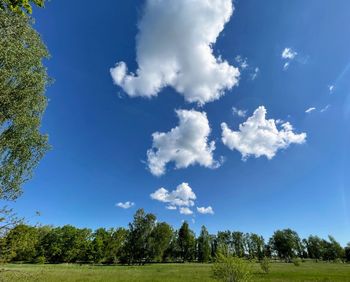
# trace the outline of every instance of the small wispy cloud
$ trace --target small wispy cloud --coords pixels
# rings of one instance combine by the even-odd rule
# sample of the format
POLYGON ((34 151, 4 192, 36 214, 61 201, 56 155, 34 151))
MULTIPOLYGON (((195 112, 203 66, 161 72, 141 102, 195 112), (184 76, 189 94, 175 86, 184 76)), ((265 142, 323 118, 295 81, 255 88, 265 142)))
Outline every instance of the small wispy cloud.
POLYGON ((334 85, 329 85, 328 88, 329 92, 332 94, 334 90, 334 85))
POLYGON ((247 58, 243 58, 241 55, 237 55, 235 58, 236 61, 240 66, 243 70, 246 69, 249 65, 247 61, 247 58))
POLYGON ((305 109, 305 113, 310 113, 316 110, 316 108, 315 107, 312 107, 308 108, 306 111, 305 109))
POLYGON ((232 108, 232 112, 235 117, 236 115, 240 117, 245 117, 247 113, 247 110, 237 109, 239 108, 233 107, 232 108))
POLYGON ((116 206, 124 209, 128 209, 134 206, 135 204, 134 202, 126 201, 125 203, 121 202, 117 203, 116 206))
POLYGON ((329 104, 327 105, 319 111, 322 113, 326 111, 330 108, 330 105, 329 104))
POLYGON ((281 56, 283 60, 288 60, 284 63, 283 68, 284 72, 285 71, 289 68, 291 61, 295 59, 295 57, 299 54, 291 48, 285 48, 282 52, 281 56))
POLYGON ((251 80, 253 80, 254 81, 257 77, 260 71, 261 70, 257 67, 256 67, 251 75, 251 80))
POLYGON ((214 211, 211 206, 207 206, 209 207, 197 207, 197 209, 198 213, 205 214, 214 214, 214 211))

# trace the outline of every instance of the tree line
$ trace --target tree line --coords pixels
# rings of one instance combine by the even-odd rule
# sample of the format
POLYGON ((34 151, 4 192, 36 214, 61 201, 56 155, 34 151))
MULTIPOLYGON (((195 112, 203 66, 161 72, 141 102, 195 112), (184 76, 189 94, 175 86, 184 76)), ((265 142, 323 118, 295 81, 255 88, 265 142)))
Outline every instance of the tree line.
POLYGON ((158 222, 154 214, 147 213, 142 209, 138 209, 135 214, 132 221, 127 228, 113 228, 109 229, 101 228, 94 231, 86 228, 77 228, 68 224, 62 227, 42 226, 32 226, 21 223, 1 234, 0 241, 0 259, 5 262, 56 263, 68 263, 141 264, 156 262, 209 262, 214 261, 218 253, 223 253, 237 257, 255 260, 261 260, 265 258, 275 258, 289 262, 296 258, 330 261, 350 261, 350 244, 344 248, 331 236, 326 240, 313 235, 302 240, 295 231, 288 229, 275 231, 271 238, 267 241, 260 235, 252 233, 221 231, 214 235, 209 233, 206 227, 202 226, 198 238, 185 221, 177 231, 165 222, 158 222))

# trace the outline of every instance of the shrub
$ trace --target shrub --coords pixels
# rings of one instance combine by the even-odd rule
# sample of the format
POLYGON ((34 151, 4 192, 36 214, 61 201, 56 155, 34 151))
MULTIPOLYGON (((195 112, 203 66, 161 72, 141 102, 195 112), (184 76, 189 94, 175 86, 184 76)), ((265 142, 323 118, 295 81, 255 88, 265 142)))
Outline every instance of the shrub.
POLYGON ((246 282, 251 281, 251 264, 245 260, 240 258, 234 257, 228 255, 218 254, 216 261, 213 265, 212 268, 213 277, 219 281, 232 282, 246 282))
POLYGON ((268 258, 264 257, 260 262, 260 266, 263 272, 267 274, 268 272, 269 274, 270 268, 270 262, 268 258))
POLYGON ((46 263, 46 259, 45 256, 39 256, 35 258, 34 263, 41 264, 45 264, 46 263))
POLYGON ((300 266, 301 260, 298 258, 296 258, 292 260, 293 264, 296 266, 300 266))

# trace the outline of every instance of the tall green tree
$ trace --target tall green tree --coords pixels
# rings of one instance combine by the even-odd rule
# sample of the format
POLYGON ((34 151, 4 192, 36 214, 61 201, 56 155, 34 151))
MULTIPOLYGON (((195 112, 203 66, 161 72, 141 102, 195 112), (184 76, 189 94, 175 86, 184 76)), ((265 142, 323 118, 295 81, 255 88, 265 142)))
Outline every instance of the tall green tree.
POLYGON ((201 262, 208 262, 210 259, 211 253, 210 236, 205 226, 201 226, 201 231, 197 241, 198 243, 198 261, 201 262))
POLYGON ((196 243, 195 236, 193 232, 189 227, 188 223, 185 220, 179 230, 178 235, 178 239, 179 253, 180 257, 183 262, 188 261, 192 261, 195 257, 195 253, 196 243))
POLYGON ((278 257, 287 261, 289 261, 300 254, 300 239, 297 233, 297 232, 294 231, 290 229, 285 229, 283 230, 279 230, 275 231, 269 242, 271 249, 277 253, 278 257))
MULTIPOLYGON (((31 177, 33 170, 48 149, 48 138, 40 132, 41 119, 47 104, 47 100, 44 94, 49 80, 47 73, 42 61, 49 56, 48 52, 38 33, 32 27, 31 18, 0 10, 0 199, 16 199, 21 193, 21 185, 31 177)), ((5 1, 15 3, 24 1, 5 1)))
POLYGON ((165 260, 165 252, 169 245, 172 239, 173 231, 170 225, 164 222, 160 222, 162 223, 157 223, 155 227, 152 232, 150 239, 151 257, 154 261, 160 262, 165 260))
POLYGON ((236 231, 231 233, 231 240, 233 252, 235 256, 239 257, 243 257, 245 253, 244 249, 245 243, 245 238, 243 233, 241 232, 236 231))
POLYGON ((152 250, 151 245, 152 243, 151 236, 156 225, 156 216, 150 213, 147 215, 143 209, 136 210, 134 217, 133 222, 129 224, 129 232, 126 247, 129 259, 129 263, 134 263, 143 264, 151 260, 152 254, 152 250))
POLYGON ((0 10, 10 12, 8 11, 13 12, 17 14, 23 15, 32 13, 32 6, 33 4, 39 7, 44 7, 45 0, 0 0, 0 10))

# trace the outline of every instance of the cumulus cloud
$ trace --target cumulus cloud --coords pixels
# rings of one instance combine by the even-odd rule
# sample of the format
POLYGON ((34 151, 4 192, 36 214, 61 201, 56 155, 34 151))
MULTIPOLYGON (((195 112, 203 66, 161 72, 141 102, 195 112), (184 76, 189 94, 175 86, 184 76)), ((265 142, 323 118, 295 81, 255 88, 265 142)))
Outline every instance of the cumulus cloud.
POLYGON ((315 110, 317 109, 315 107, 312 107, 308 108, 306 111, 305 109, 305 113, 310 113, 315 110))
POLYGON ((282 55, 281 55, 283 59, 287 59, 292 60, 296 57, 297 54, 298 53, 290 48, 286 48, 282 51, 282 55))
POLYGON ((222 141, 226 146, 232 150, 237 149, 242 155, 242 159, 245 160, 249 157, 252 156, 258 157, 265 156, 269 159, 272 159, 280 149, 286 149, 291 144, 301 144, 305 142, 306 138, 306 133, 302 133, 298 134, 294 133, 292 125, 288 122, 283 123, 279 125, 277 123, 274 119, 266 119, 266 110, 264 106, 259 106, 254 112, 252 116, 248 118, 245 122, 239 125, 239 131, 234 131, 229 128, 226 123, 221 123, 222 131, 222 141))
POLYGON ((190 208, 186 207, 180 207, 180 214, 189 215, 193 214, 193 212, 190 208))
POLYGON ((191 165, 198 164, 210 168, 215 168, 219 166, 219 162, 214 160, 213 156, 213 152, 215 149, 215 141, 208 142, 208 137, 211 131, 207 117, 205 112, 200 112, 193 110, 177 110, 176 113, 179 119, 179 125, 168 132, 156 132, 152 134, 153 140, 152 148, 147 151, 148 167, 151 173, 157 176, 159 176, 165 173, 167 163, 174 162, 176 168, 185 168, 191 165))
POLYGON ((166 189, 162 187, 154 192, 155 193, 150 194, 151 199, 159 201, 168 204, 166 208, 172 210, 176 210, 178 206, 181 214, 192 214, 193 212, 189 207, 194 206, 194 201, 196 200, 196 196, 189 184, 185 182, 177 186, 176 190, 170 192, 166 189))
POLYGON ((213 46, 221 32, 233 13, 233 6, 231 0, 213 0, 209 1, 197 0, 178 0, 174 1, 168 0, 147 0, 144 9, 144 14, 138 26, 139 30, 137 37, 136 51, 138 67, 136 73, 128 72, 127 64, 120 62, 109 70, 115 84, 120 86, 131 97, 139 96, 148 97, 156 96, 165 86, 170 86, 183 95, 186 101, 195 102, 202 105, 208 102, 218 99, 228 90, 237 85, 240 74, 239 70, 220 57, 216 58, 213 53, 213 46))
POLYGON ((247 112, 246 110, 239 109, 235 107, 232 107, 232 111, 233 115, 236 115, 240 117, 245 117, 247 112))
POLYGON ((134 206, 136 204, 133 202, 127 201, 124 203, 120 202, 116 204, 116 206, 124 209, 128 209, 134 206))
POLYGON ((183 206, 192 206, 194 205, 194 201, 196 198, 196 196, 189 184, 185 182, 177 186, 176 190, 174 190, 170 192, 166 189, 162 187, 154 192, 149 196, 153 199, 164 203, 168 203, 170 207, 183 206))
POLYGON ((207 206, 209 207, 197 207, 197 211, 202 214, 214 214, 214 212, 211 206, 207 206))
MULTIPOLYGON (((179 210, 180 214, 189 215, 193 214, 193 210, 191 209, 195 204, 197 197, 193 191, 189 184, 184 182, 176 187, 176 189, 172 191, 169 191, 163 187, 160 188, 154 192, 150 194, 151 199, 161 202, 166 204, 166 209, 173 210, 179 210)), ((197 212, 203 214, 215 214, 211 206, 207 207, 197 207, 197 212)))

